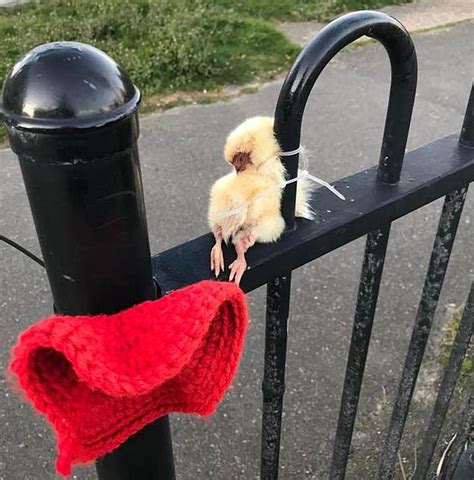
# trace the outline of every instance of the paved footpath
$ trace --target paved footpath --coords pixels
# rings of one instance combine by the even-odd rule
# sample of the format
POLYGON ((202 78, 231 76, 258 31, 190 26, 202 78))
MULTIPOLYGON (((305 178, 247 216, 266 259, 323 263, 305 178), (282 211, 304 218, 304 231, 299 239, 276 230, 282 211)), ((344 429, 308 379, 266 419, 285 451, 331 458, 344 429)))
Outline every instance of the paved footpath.
MULTIPOLYGON (((419 32, 434 29, 474 18, 474 0, 413 0, 412 2, 400 5, 390 5, 379 10, 393 16, 399 20, 409 32, 419 32)), ((307 21, 305 22, 281 22, 280 27, 285 34, 293 41, 297 44, 303 46, 325 25, 315 21, 307 21)))
MULTIPOLYGON (((333 440, 360 270, 364 240, 360 239, 294 272, 281 462, 281 479, 325 479, 333 440)), ((258 93, 211 105, 179 108, 143 118, 140 146, 152 248, 155 253, 206 232, 206 210, 209 185, 227 170, 221 155, 226 133, 248 116, 273 113, 281 80, 262 87, 258 93)), ((350 468, 347 476, 349 480, 374 478, 380 446, 414 318, 442 201, 438 201, 394 223, 382 284, 350 468)), ((383 49, 374 43, 339 55, 323 74, 308 103, 303 126, 303 143, 315 153, 309 170, 329 181, 354 173, 377 163, 389 86, 389 62, 383 49)), ((208 420, 173 415, 172 423, 178 474, 180 480, 235 479, 247 480, 258 478, 264 307, 264 288, 248 296, 252 320, 239 376, 216 414, 208 420)), ((451 28, 414 36, 419 58, 419 84, 408 148, 412 148, 459 130, 473 77, 474 23, 463 22, 451 28)), ((3 376, 0 381, 0 417, 1 423, 0 480, 40 480, 53 478, 54 452, 53 438, 45 422, 12 394, 3 376)), ((52 310, 45 273, 37 265, 0 243, 0 359, 3 372, 7 364, 9 349, 20 330, 52 310)), ((463 215, 429 347, 431 361, 424 363, 414 406, 423 412, 433 399, 433 385, 438 371, 435 357, 447 306, 460 305, 467 296, 468 286, 473 277, 474 195, 470 192, 463 215)), ((2 181, 0 189, 0 233, 8 235, 37 252, 38 247, 17 162, 10 150, 1 151, 2 181)), ((410 436, 402 450, 408 473, 413 463, 413 446, 410 436)), ((77 469, 73 478, 84 480, 95 478, 94 468, 77 469)), ((418 428, 424 418, 415 415, 418 428)))

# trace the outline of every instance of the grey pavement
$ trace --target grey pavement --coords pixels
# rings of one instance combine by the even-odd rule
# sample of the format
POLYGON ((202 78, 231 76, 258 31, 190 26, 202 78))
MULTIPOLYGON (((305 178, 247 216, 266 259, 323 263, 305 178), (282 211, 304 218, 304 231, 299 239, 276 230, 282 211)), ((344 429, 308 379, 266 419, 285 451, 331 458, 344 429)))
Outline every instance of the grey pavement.
MULTIPOLYGON (((281 479, 326 479, 336 423, 358 285, 364 241, 360 239, 295 271, 290 323, 287 380, 281 454, 281 479)), ((272 114, 282 80, 263 86, 258 93, 211 105, 178 108, 143 118, 140 146, 152 251, 157 252, 206 232, 207 197, 210 184, 227 170, 221 155, 226 134, 246 117, 258 114, 272 114)), ((347 480, 374 479, 380 447, 396 389, 427 266, 442 201, 438 201, 394 222, 385 268, 347 480)), ((354 173, 377 163, 389 86, 389 63, 381 46, 371 44, 341 54, 326 68, 308 103, 304 119, 302 142, 314 152, 309 171, 329 181, 354 173)), ((264 328, 264 291, 263 287, 248 296, 252 321, 239 374, 216 414, 208 419, 171 415, 178 476, 179 480, 226 479, 258 479, 264 328)), ((419 84, 408 148, 413 148, 459 130, 474 74, 474 23, 464 22, 446 30, 415 36, 419 62, 419 84)), ((436 359, 447 309, 463 303, 473 278, 474 196, 470 191, 459 230, 422 372, 409 421, 413 434, 406 434, 401 453, 408 474, 414 463, 414 443, 423 426, 432 401, 439 368, 436 359)), ((48 425, 12 393, 2 373, 0 388, 0 417, 1 423, 0 480, 38 480, 54 478, 54 440, 48 425)), ((3 373, 7 365, 10 349, 20 331, 52 310, 45 273, 35 264, 7 246, 0 244, 0 356, 3 373)), ((0 231, 34 251, 39 250, 18 166, 13 154, 7 150, 0 152, 2 175, 0 190, 0 231)), ((93 467, 76 469, 73 478, 83 480, 96 478, 93 467)))
MULTIPOLYGON (((413 0, 408 3, 399 5, 389 5, 379 10, 398 19, 409 32, 418 32, 449 25, 474 18, 474 0, 413 0)), ((316 21, 307 21, 303 22, 282 22, 278 25, 284 33, 295 43, 303 46, 325 25, 316 21)))

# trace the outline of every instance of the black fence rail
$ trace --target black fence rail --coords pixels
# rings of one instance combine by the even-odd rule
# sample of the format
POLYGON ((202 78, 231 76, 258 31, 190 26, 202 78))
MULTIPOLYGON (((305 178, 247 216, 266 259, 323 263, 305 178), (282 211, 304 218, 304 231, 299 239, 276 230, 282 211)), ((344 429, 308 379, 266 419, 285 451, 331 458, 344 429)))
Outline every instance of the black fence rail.
MULTIPOLYGON (((345 474, 387 245, 391 222, 441 197, 446 196, 412 337, 380 463, 379 479, 393 478, 397 454, 404 426, 451 252, 468 187, 474 176, 474 133, 473 120, 474 96, 471 92, 461 136, 452 135, 405 154, 405 149, 416 87, 417 67, 415 50, 409 35, 397 21, 382 14, 367 12, 348 15, 326 26, 304 50, 295 62, 283 85, 275 112, 277 137, 284 151, 292 151, 299 147, 304 106, 313 86, 324 67, 337 52, 364 34, 381 41, 389 54, 392 68, 392 83, 379 165, 333 183, 337 188, 349 187, 357 203, 340 202, 322 188, 313 197, 314 208, 318 213, 318 222, 312 222, 293 218, 296 188, 293 183, 286 188, 282 209, 287 223, 287 232, 276 245, 257 245, 248 254, 249 268, 241 284, 245 292, 267 284, 266 346, 263 391, 262 454, 261 479, 276 479, 278 474, 278 459, 283 399, 286 350, 286 329, 292 270, 364 235, 367 239, 330 474, 330 479, 343 479, 345 474)), ((211 278, 207 263, 207 253, 212 246, 212 235, 207 235, 152 257, 154 275, 164 292, 170 291, 203 278, 211 278), (186 269, 193 262, 192 272, 186 269)), ((421 479, 426 477, 436 442, 433 435, 438 435, 459 371, 459 363, 466 353, 469 335, 446 371, 447 379, 441 388, 435 409, 437 413, 427 434, 420 461, 414 478, 421 479)), ((298 154, 291 158, 284 158, 285 167, 292 177, 297 175, 298 154)), ((465 330, 472 333, 473 316, 466 308, 465 330)), ((234 253, 228 252, 228 262, 234 253)))
MULTIPOLYGON (((380 461, 378 479, 393 479, 397 454, 468 188, 474 177, 474 88, 470 96, 461 135, 453 134, 405 154, 416 88, 417 66, 415 49, 408 33, 398 21, 384 14, 366 11, 347 15, 327 25, 299 55, 284 82, 275 112, 275 133, 283 151, 295 151, 300 145, 301 124, 307 99, 323 68, 343 48, 364 34, 382 43, 390 58, 392 73, 389 103, 378 166, 334 182, 335 187, 349 187, 355 202, 341 202, 323 189, 316 190, 312 203, 318 213, 316 222, 294 218, 296 183, 287 185, 281 206, 287 229, 278 243, 254 246, 246 256, 249 267, 240 284, 245 293, 267 284, 267 303, 263 390, 261 479, 277 480, 285 380, 286 348, 292 271, 366 234, 366 244, 329 478, 344 480, 390 230, 393 221, 441 197, 445 199, 409 347, 380 461)), ((12 100, 14 92, 29 92, 33 84, 28 74, 41 72, 58 79, 57 63, 48 64, 48 56, 35 54, 23 60, 22 67, 9 77, 4 91, 3 112, 13 150, 18 154, 57 310, 69 314, 111 312, 213 276, 207 262, 214 239, 210 233, 151 257, 151 265, 136 141, 138 133, 137 107, 139 95, 123 71, 115 69, 113 80, 120 83, 121 98, 99 98, 93 124, 81 117, 81 98, 70 84, 60 114, 25 119, 22 103, 12 100), (73 272, 76 282, 70 283, 64 274, 73 272)), ((164 418, 142 430, 111 454, 96 462, 100 479, 171 479, 175 478, 168 419, 164 418)), ((414 479, 426 479, 440 433, 471 337, 474 321, 472 286, 424 439, 414 479)), ((442 471, 443 478, 453 478, 472 424, 472 399, 469 391, 458 432, 442 471)), ((42 47, 47 54, 70 55, 70 49, 81 48, 91 71, 107 62, 94 50, 76 43, 42 47)), ((298 156, 282 158, 290 178, 297 175, 298 156)), ((226 265, 233 259, 233 251, 224 250, 226 265)))

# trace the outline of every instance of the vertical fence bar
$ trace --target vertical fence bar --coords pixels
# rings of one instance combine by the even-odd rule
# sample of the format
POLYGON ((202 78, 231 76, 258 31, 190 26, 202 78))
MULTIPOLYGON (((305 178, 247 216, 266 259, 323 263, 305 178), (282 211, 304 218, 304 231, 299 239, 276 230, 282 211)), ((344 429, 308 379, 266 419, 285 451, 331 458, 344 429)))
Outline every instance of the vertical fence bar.
POLYGON ((423 480, 427 478, 428 472, 435 449, 444 421, 455 386, 460 373, 462 364, 470 342, 474 326, 474 284, 473 284, 459 325, 447 366, 444 373, 432 414, 429 426, 425 434, 420 454, 414 475, 412 480, 423 480))
POLYGON ((358 298, 346 371, 337 429, 333 453, 330 475, 331 480, 344 479, 358 404, 372 328, 374 318, 390 228, 390 223, 383 228, 368 234, 359 287, 358 298))
POLYGON ((449 480, 472 480, 474 477, 474 446, 470 445, 472 446, 467 446, 461 454, 452 478, 449 480))
POLYGON ((287 342, 287 332, 290 296, 291 274, 277 278, 267 285, 267 299, 265 345, 264 377, 262 386, 263 394, 261 465, 261 480, 276 480, 278 477, 281 425, 283 406, 283 397, 285 389, 285 373, 287 342))
POLYGON ((471 394, 466 397, 460 418, 458 430, 455 438, 448 453, 447 458, 443 466, 439 480, 452 480, 456 471, 458 463, 463 453, 465 444, 474 427, 474 398, 472 394, 472 388, 474 383, 472 377, 469 387, 470 387, 471 394))
POLYGON ((379 473, 379 480, 389 480, 393 478, 396 458, 410 404, 419 370, 423 357, 440 294, 459 222, 467 192, 467 185, 452 192, 446 196, 442 211, 419 306, 399 387, 388 431, 382 452, 379 473))
POLYGON ((469 147, 474 147, 474 83, 472 86, 467 108, 465 114, 464 120, 461 131, 459 142, 461 145, 469 147))
MULTIPOLYGON (((144 200, 137 145, 139 92, 122 69, 108 56, 93 47, 79 43, 63 42, 38 47, 19 61, 6 80, 0 112, 6 125, 11 147, 18 156, 57 312, 70 315, 112 313, 156 296, 156 289, 153 281, 144 200)), ((137 433, 113 452, 96 462, 100 480, 174 480, 173 458, 168 419, 164 417, 137 433)))

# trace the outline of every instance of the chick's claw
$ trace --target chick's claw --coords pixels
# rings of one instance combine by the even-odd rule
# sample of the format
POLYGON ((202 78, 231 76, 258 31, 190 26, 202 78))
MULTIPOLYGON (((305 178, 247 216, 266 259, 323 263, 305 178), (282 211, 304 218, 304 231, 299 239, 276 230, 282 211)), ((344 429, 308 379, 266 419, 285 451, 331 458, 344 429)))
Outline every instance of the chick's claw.
POLYGON ((230 270, 229 281, 235 281, 236 284, 239 285, 243 275, 245 272, 247 268, 247 263, 245 259, 246 258, 237 258, 236 260, 229 265, 230 270))
POLYGON ((210 259, 210 266, 211 270, 215 273, 216 278, 218 277, 221 271, 224 271, 224 258, 222 249, 220 245, 216 244, 211 250, 210 259))

